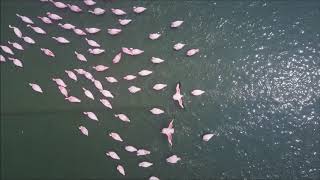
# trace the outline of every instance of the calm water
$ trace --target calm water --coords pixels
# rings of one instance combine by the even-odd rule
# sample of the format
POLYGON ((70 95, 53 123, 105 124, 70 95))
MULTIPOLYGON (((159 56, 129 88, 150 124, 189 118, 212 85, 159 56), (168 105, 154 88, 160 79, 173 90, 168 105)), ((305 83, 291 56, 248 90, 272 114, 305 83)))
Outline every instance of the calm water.
MULTIPOLYGON (((126 178, 145 178, 154 175, 162 179, 252 178, 264 178, 299 179, 304 177, 318 179, 320 175, 320 64, 320 2, 314 1, 289 3, 285 1, 278 2, 186 1, 98 1, 97 6, 108 9, 106 14, 99 17, 86 13, 78 14, 65 10, 56 9, 51 3, 42 3, 37 0, 6 0, 1 2, 1 44, 5 44, 9 40, 18 42, 25 47, 25 51, 16 51, 16 57, 24 62, 24 69, 15 68, 11 62, 1 63, 1 175, 3 179, 54 179, 100 179, 123 178, 116 170, 117 163, 124 165, 127 174, 126 178), (65 18, 62 22, 69 22, 81 28, 88 27, 103 28, 102 32, 87 37, 97 41, 106 49, 106 53, 99 56, 90 55, 87 51, 89 47, 83 38, 54 25, 45 25, 35 16, 42 15, 49 11, 56 13, 65 18), (114 93, 116 97, 111 100, 114 110, 108 110, 98 101, 92 101, 85 97, 81 87, 86 87, 94 93, 97 99, 102 97, 92 84, 81 76, 76 84, 65 75, 64 69, 83 68, 92 72, 96 78, 103 82, 104 87, 114 93), (124 17, 132 18, 133 22, 124 28, 119 36, 112 37, 106 33, 106 29, 111 27, 120 28, 116 17, 109 12, 111 7, 121 8, 130 13, 124 17), (51 80, 52 77, 60 77, 68 84, 71 94, 82 99, 82 104, 70 104, 65 101, 56 86, 51 80), (151 76, 128 82, 121 79, 119 83, 111 84, 104 80, 104 76, 113 76, 119 79, 128 74, 134 74, 143 69, 149 69, 155 72, 151 76), (135 57, 124 56, 119 64, 113 66, 112 59, 122 46, 139 48, 146 51, 143 55, 135 57), (37 35, 16 17, 16 12, 34 19, 35 24, 46 30, 49 35, 37 35), (182 82, 182 88, 185 99, 186 110, 179 109, 171 99, 177 81, 182 82), (173 117, 175 121, 174 147, 169 147, 166 138, 159 132, 173 117), (128 144, 152 150, 151 156, 137 157, 124 151, 124 144, 128 144), (22 32, 36 41, 36 45, 29 45, 16 38, 12 30, 8 28, 9 24, 19 27, 22 32), (114 118, 113 114, 122 112, 128 115, 131 120, 131 124, 125 124, 114 118), (183 159, 175 165, 167 164, 164 159, 175 153, 183 159), (109 150, 115 150, 122 159, 118 162, 108 159, 104 153, 109 150), (87 119, 81 112, 93 110, 101 121, 95 122, 87 119), (118 143, 106 135, 112 131, 120 133, 126 143, 118 143), (45 92, 42 96, 34 92, 28 85, 29 82, 37 82, 45 92), (135 4, 149 8, 146 12, 140 15, 133 14, 131 9, 135 4), (168 25, 171 21, 181 19, 185 21, 182 27, 172 31, 168 25), (60 45, 49 37, 63 36, 70 40, 72 44, 60 45), (105 72, 95 73, 90 66, 102 64, 112 67, 105 72), (184 54, 186 49, 194 47, 200 49, 200 53, 189 59, 184 54), (157 116, 151 114, 148 110, 156 106, 166 110, 165 115, 157 116), (209 131, 219 135, 206 143, 202 142, 201 136, 209 131), (41 53, 40 47, 50 48, 56 55, 52 60, 41 53), (151 87, 156 83, 165 83, 169 85, 165 91, 155 92, 151 87), (186 42, 187 48, 177 53, 171 47, 178 42, 186 42), (131 84, 143 88, 142 92, 134 95, 130 94, 127 89, 131 84), (86 55, 88 62, 84 63, 77 61, 74 55, 75 50, 86 55), (148 33, 159 32, 163 34, 159 40, 151 41, 147 37, 148 33), (146 169, 139 168, 138 163, 144 160, 154 162, 153 166, 146 169), (80 124, 86 126, 89 131, 89 137, 82 136, 77 128, 80 124), (189 92, 194 89, 202 89, 207 92, 199 97, 192 97, 189 92), (150 62, 152 55, 166 60, 162 65, 155 65, 150 62)), ((85 10, 89 9, 79 1, 71 1, 85 10)))

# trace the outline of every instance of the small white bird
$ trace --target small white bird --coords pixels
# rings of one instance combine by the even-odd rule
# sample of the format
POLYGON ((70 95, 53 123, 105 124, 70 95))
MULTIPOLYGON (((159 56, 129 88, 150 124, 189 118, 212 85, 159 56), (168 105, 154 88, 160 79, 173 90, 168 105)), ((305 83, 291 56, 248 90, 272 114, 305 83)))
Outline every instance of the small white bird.
POLYGON ((191 90, 191 94, 195 96, 199 96, 203 94, 204 92, 205 94, 205 91, 197 89, 192 91, 191 90))
POLYGON ((82 10, 79 6, 75 5, 73 5, 67 4, 67 5, 71 11, 78 13, 83 11, 82 10))
POLYGON ((109 67, 102 65, 96 65, 98 66, 93 66, 92 68, 99 72, 105 71, 105 70, 109 69, 109 67))
POLYGON ((15 42, 12 42, 8 41, 8 44, 12 45, 13 47, 19 50, 24 50, 24 48, 19 44, 15 42))
POLYGON ((129 19, 120 19, 117 21, 121 24, 120 25, 124 26, 128 24, 133 20, 129 19))
POLYGON ((114 116, 118 118, 122 121, 126 122, 130 122, 130 119, 124 114, 115 114, 114 116))
POLYGON ((93 81, 96 88, 100 90, 103 90, 103 88, 102 84, 99 80, 95 80, 93 81))
POLYGON ((19 60, 19 59, 8 57, 9 60, 13 61, 13 64, 18 67, 23 67, 22 61, 19 60))
POLYGON ((170 163, 174 164, 181 160, 181 158, 175 155, 173 155, 166 159, 167 162, 170 163))
POLYGON ((176 43, 178 44, 175 44, 173 48, 177 51, 181 50, 186 44, 180 43, 176 43))
POLYGON ((119 63, 121 59, 122 53, 121 52, 119 53, 113 58, 112 62, 115 64, 119 63))
POLYGON ((13 30, 17 37, 22 38, 22 33, 19 28, 9 25, 9 28, 13 29, 13 30))
POLYGON ((92 48, 88 49, 89 53, 96 55, 98 55, 105 52, 105 51, 106 50, 97 48, 91 49, 92 48))
POLYGON ((141 70, 141 71, 137 73, 141 76, 147 76, 151 74, 153 72, 149 70, 141 70))
POLYGON ((187 51, 186 55, 189 56, 189 57, 194 55, 198 53, 199 51, 199 49, 191 49, 187 51))
POLYGON ((40 19, 45 23, 47 24, 51 24, 54 22, 50 21, 52 20, 47 17, 36 16, 40 19))
POLYGON ((155 84, 153 87, 154 90, 161 90, 165 88, 166 86, 167 88, 167 84, 163 84, 159 83, 161 84, 155 84))
POLYGON ((97 33, 101 31, 101 29, 97 28, 85 28, 85 29, 88 33, 93 34, 97 33))
POLYGON ((82 133, 83 134, 86 136, 88 136, 88 132, 87 128, 83 126, 79 126, 78 128, 82 133))
POLYGON ((113 77, 105 77, 106 80, 111 83, 115 83, 119 81, 115 78, 113 77))
POLYGON ((111 28, 112 29, 107 29, 108 33, 111 35, 116 35, 120 33, 121 32, 123 31, 121 29, 111 28))
MULTIPOLYGON (((95 79, 94 79, 93 75, 89 72, 85 72, 84 75, 86 79, 87 77, 87 79, 92 81, 93 83, 95 79)), ((98 82, 97 81, 97 83, 98 83, 98 82)))
POLYGON ((157 33, 153 33, 149 34, 149 39, 154 40, 158 39, 161 35, 159 32, 157 33))
POLYGON ((124 177, 125 175, 125 171, 123 167, 124 166, 119 165, 118 164, 117 169, 121 175, 122 174, 124 177))
POLYGON ((113 138, 114 140, 118 141, 123 142, 123 141, 119 134, 114 132, 111 132, 110 134, 109 132, 109 136, 113 138))
POLYGON ((92 12, 92 10, 87 11, 95 15, 101 15, 105 13, 105 10, 101 8, 95 8, 92 12))
POLYGON ((80 99, 74 96, 68 96, 70 97, 66 97, 65 99, 72 103, 79 103, 82 101, 80 99))
POLYGON ((57 85, 60 86, 67 87, 67 86, 63 80, 59 78, 52 78, 53 81, 56 82, 57 85))
POLYGON ((205 140, 206 142, 210 140, 215 134, 209 133, 208 134, 204 134, 202 138, 204 142, 205 140))
POLYGON ((152 63, 156 64, 160 64, 160 63, 164 62, 164 60, 159 58, 153 57, 152 56, 151 61, 152 63))
POLYGON ((2 55, 0 55, 0 62, 6 62, 6 60, 4 56, 2 55))
POLYGON ((74 25, 67 23, 64 24, 58 23, 58 26, 62 27, 64 29, 71 30, 69 29, 73 29, 76 27, 74 25))
POLYGON ((93 120, 98 121, 98 119, 96 115, 92 112, 83 112, 83 114, 88 116, 89 118, 93 120))
POLYGON ((182 25, 184 21, 178 20, 171 23, 171 28, 176 28, 182 25))
POLYGON ((5 52, 9 54, 14 55, 13 51, 8 47, 6 46, 0 45, 1 49, 5 52))
POLYGON ((112 158, 112 159, 119 160, 120 160, 120 157, 117 155, 118 154, 113 151, 109 151, 105 153, 107 154, 106 155, 112 158))
POLYGON ((83 36, 87 35, 84 31, 78 28, 74 28, 73 30, 75 34, 80 35, 78 36, 83 36))
POLYGON ((142 90, 141 89, 141 88, 135 86, 131 86, 128 88, 129 92, 134 94, 142 90))
POLYGON ((133 55, 131 49, 130 49, 126 47, 122 47, 122 52, 129 55, 133 55))
POLYGON ((66 44, 71 42, 70 41, 63 37, 51 37, 54 39, 58 42, 62 44, 66 44))
POLYGON ((78 74, 83 75, 87 72, 83 69, 74 69, 74 72, 75 70, 78 74))
POLYGON ((61 94, 65 96, 67 99, 68 95, 68 92, 66 88, 62 86, 58 86, 59 89, 61 94))
POLYGON ((44 48, 40 48, 41 51, 46 55, 51 57, 55 57, 55 55, 51 50, 44 48))
POLYGON ((29 27, 33 29, 33 31, 34 31, 39 34, 46 34, 46 33, 42 28, 33 26, 29 24, 26 26, 29 27))
POLYGON ((92 0, 85 0, 83 1, 86 5, 91 6, 92 6, 96 4, 96 2, 92 0))
POLYGON ((159 178, 155 176, 151 176, 150 178, 149 176, 149 180, 161 180, 159 178))
POLYGON ((144 7, 135 7, 134 5, 133 10, 134 12, 138 14, 139 14, 145 11, 147 9, 144 7))
POLYGON ((54 14, 52 13, 48 12, 46 13, 49 18, 53 20, 59 20, 64 19, 62 17, 56 14, 54 14))
POLYGON ((96 41, 89 39, 85 38, 85 39, 90 46, 95 47, 100 47, 100 43, 99 45, 96 41))
POLYGON ((54 2, 53 0, 49 0, 50 3, 51 1, 54 5, 55 6, 58 8, 61 8, 62 9, 67 7, 67 5, 61 2, 54 2))
POLYGON ((150 110, 151 113, 157 115, 164 113, 164 111, 158 108, 154 108, 150 110))
POLYGON ((110 102, 106 99, 100 99, 100 102, 106 107, 110 109, 112 109, 112 106, 110 102))
POLYGON ((73 81, 77 81, 77 77, 75 73, 73 71, 65 70, 65 73, 68 73, 66 74, 70 77, 68 78, 75 80, 73 81))
POLYGON ((143 161, 145 162, 141 162, 137 165, 140 167, 144 167, 145 168, 149 167, 153 165, 154 164, 149 162, 143 161))
POLYGON ((129 81, 137 78, 135 77, 137 76, 132 75, 127 75, 122 78, 129 81))
POLYGON ((133 146, 126 146, 125 149, 126 151, 131 152, 135 152, 138 150, 133 146))
POLYGON ((84 55, 81 54, 76 51, 74 51, 75 54, 78 60, 86 62, 87 60, 84 55))
POLYGON ((42 89, 41 88, 38 84, 33 83, 29 83, 29 84, 32 88, 34 91, 41 93, 43 93, 42 89))
POLYGON ((35 44, 35 42, 32 38, 25 36, 26 37, 22 37, 24 41, 30 44, 35 44))
POLYGON ((115 97, 113 95, 110 91, 106 90, 100 90, 100 91, 104 96, 108 98, 108 97, 113 98, 115 97))
POLYGON ((83 90, 86 96, 91 99, 94 100, 94 97, 92 93, 90 93, 92 92, 86 89, 87 88, 82 87, 83 90))
POLYGON ((16 16, 20 18, 20 19, 26 23, 30 24, 34 24, 34 23, 31 19, 27 17, 22 15, 16 14, 16 16))
POLYGON ((137 149, 137 156, 143 156, 151 154, 151 152, 147 150, 143 149, 139 149, 138 151, 137 149))
POLYGON ((112 13, 116 15, 121 16, 126 14, 126 12, 120 9, 117 9, 111 8, 112 13))

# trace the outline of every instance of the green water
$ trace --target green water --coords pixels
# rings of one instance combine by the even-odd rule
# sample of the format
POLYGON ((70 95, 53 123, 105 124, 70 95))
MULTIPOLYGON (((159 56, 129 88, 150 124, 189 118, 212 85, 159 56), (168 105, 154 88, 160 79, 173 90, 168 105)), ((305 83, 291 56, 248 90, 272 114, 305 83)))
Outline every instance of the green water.
MULTIPOLYGON (((319 128, 320 116, 320 26, 319 22, 320 3, 316 1, 304 2, 280 2, 184 1, 98 1, 96 6, 107 9, 106 14, 98 17, 87 13, 76 14, 70 11, 57 9, 50 3, 42 3, 37 0, 1 0, 1 45, 6 44, 7 40, 19 42, 26 49, 23 51, 15 50, 15 57, 23 62, 24 68, 18 69, 9 61, 1 64, 1 179, 88 179, 147 178, 153 175, 163 179, 186 179, 229 178, 299 179, 304 177, 316 179, 320 177, 320 132, 319 128), (70 23, 81 28, 90 27, 102 28, 101 32, 86 37, 98 41, 106 51, 104 55, 93 56, 87 52, 88 46, 83 38, 55 25, 45 25, 36 16, 44 16, 47 11, 62 15, 64 23, 70 23), (63 70, 82 68, 89 71, 103 83, 104 88, 109 90, 116 96, 111 101, 114 109, 108 110, 98 100, 93 101, 85 97, 81 86, 88 89, 99 99, 103 97, 90 81, 79 75, 76 83, 67 77, 63 70), (67 84, 71 94, 83 100, 80 104, 71 104, 64 100, 52 78, 61 77, 67 84), (119 51, 121 47, 133 47, 145 50, 143 55, 132 57, 123 55, 120 64, 112 65, 112 59, 119 51), (30 17, 35 23, 46 31, 47 35, 36 34, 14 15, 18 13, 30 17), (129 13, 124 17, 133 19, 132 23, 124 27, 120 27, 115 16, 111 14, 110 8, 121 8, 129 13), (186 109, 182 110, 171 100, 177 81, 182 82, 182 88, 186 109), (173 148, 169 146, 165 136, 160 134, 160 130, 167 125, 173 117, 175 132, 173 139, 173 148), (36 45, 29 45, 16 37, 12 30, 8 28, 9 24, 19 27, 22 32, 36 41, 36 45), (125 144, 150 150, 152 154, 145 157, 138 157, 124 150, 125 144), (153 75, 146 77, 140 77, 132 81, 125 81, 121 78, 128 74, 134 74, 143 69, 153 70, 153 75), (132 121, 128 124, 121 122, 114 117, 115 113, 125 113, 132 121), (122 158, 118 162, 106 157, 105 152, 113 149, 122 158), (107 134, 112 131, 117 132, 124 138, 124 143, 115 142, 107 134), (165 159, 173 154, 176 154, 183 159, 174 165, 166 163, 165 159), (28 82, 34 82, 40 85, 44 91, 43 95, 35 93, 29 86, 28 82), (85 111, 93 111, 98 116, 99 122, 91 121, 81 113, 85 111), (140 15, 133 14, 131 8, 135 5, 145 6, 148 10, 140 15), (206 143, 201 140, 201 136, 208 131, 219 135, 206 143), (94 72, 91 67, 98 64, 104 64, 111 68, 105 72, 94 72), (53 36, 62 36, 70 40, 70 44, 62 45, 50 38, 53 36), (173 30, 169 28, 170 22, 179 19, 186 21, 181 27, 173 30), (73 53, 76 49, 88 58, 88 63, 79 62, 73 53), (185 57, 185 51, 190 48, 200 48, 200 53, 192 57, 185 57), (40 47, 51 49, 56 54, 56 58, 49 58, 40 51, 40 47), (151 88, 157 83, 164 83, 169 85, 164 91, 156 92, 151 88), (154 107, 159 107, 165 111, 165 115, 155 116, 148 111, 154 107), (142 87, 142 92, 132 95, 126 89, 132 85, 142 87), (122 28, 123 32, 117 36, 107 34, 107 28, 122 28), (188 44, 183 50, 176 52, 172 48, 177 41, 188 44), (152 41, 148 39, 148 33, 162 32, 160 40, 152 41), (153 166, 145 169, 138 167, 138 163, 144 160, 154 162, 153 166), (192 89, 201 89, 207 92, 198 98, 190 95, 192 89), (152 55, 166 60, 163 64, 155 65, 150 62, 152 55), (81 125, 86 126, 90 133, 88 137, 83 136, 77 128, 81 125), (123 164, 127 175, 123 177, 116 170, 116 164, 123 164), (114 84, 108 83, 103 77, 114 76, 120 81, 114 84)), ((81 1, 69 1, 78 5, 84 10, 89 10, 81 1)), ((1 53, 7 58, 7 54, 1 53)))

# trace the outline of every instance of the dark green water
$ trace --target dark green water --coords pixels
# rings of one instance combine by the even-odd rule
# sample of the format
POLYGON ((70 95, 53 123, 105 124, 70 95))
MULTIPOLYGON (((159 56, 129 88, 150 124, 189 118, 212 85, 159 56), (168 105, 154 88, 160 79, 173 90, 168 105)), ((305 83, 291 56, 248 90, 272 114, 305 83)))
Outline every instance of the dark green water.
MULTIPOLYGON (((57 9, 50 3, 42 3, 37 0, 1 0, 1 45, 6 44, 7 40, 19 42, 26 51, 15 50, 17 58, 23 61, 24 69, 18 69, 9 61, 1 64, 1 179, 84 179, 147 178, 152 175, 165 179, 182 179, 233 178, 294 179, 309 178, 318 179, 320 175, 320 53, 320 2, 315 1, 299 2, 282 2, 182 1, 98 1, 96 7, 107 8, 107 13, 99 17, 86 13, 77 14, 70 11, 57 9), (100 56, 94 56, 87 53, 88 46, 83 38, 55 25, 45 25, 36 16, 43 16, 49 11, 59 14, 64 18, 63 22, 73 24, 81 28, 88 27, 99 27, 103 31, 86 37, 97 40, 107 52, 100 56), (83 68, 93 73, 95 78, 103 82, 104 87, 116 95, 111 101, 114 110, 107 110, 98 100, 92 101, 85 97, 81 87, 85 87, 93 92, 97 100, 102 97, 93 84, 83 77, 78 76, 79 80, 76 84, 65 75, 64 69, 83 68), (114 37, 107 34, 105 29, 113 27, 120 28, 116 17, 110 13, 110 8, 121 8, 128 12, 127 17, 133 19, 132 23, 125 27, 120 35, 114 37), (73 104, 66 102, 53 81, 52 77, 60 77, 67 83, 71 94, 80 98, 83 103, 73 104), (119 64, 113 66, 112 59, 122 46, 138 48, 145 50, 143 55, 134 57, 124 56, 119 64), (185 102, 186 110, 179 109, 171 98, 177 81, 181 81, 185 102), (16 12, 32 18, 36 25, 46 30, 49 35, 39 35, 34 32, 15 16, 16 12), (169 147, 166 138, 159 132, 174 117, 175 132, 173 140, 173 147, 169 147), (137 157, 123 150, 126 144, 151 150, 151 155, 144 157, 137 157), (143 69, 155 71, 152 75, 129 82, 119 79, 128 74, 134 74, 143 69), (36 45, 28 45, 15 36, 9 24, 19 27, 22 32, 36 41, 36 45), (129 125, 114 118, 114 113, 126 113, 132 121, 129 125), (165 159, 172 154, 176 154, 183 159, 175 165, 167 164, 165 159), (32 91, 27 83, 35 82, 43 88, 44 94, 40 95, 32 91), (180 28, 173 30, 168 27, 170 21, 181 19, 186 22, 180 28), (64 36, 72 42, 67 45, 61 45, 50 38, 53 36, 64 36), (123 138, 125 143, 116 142, 106 135, 112 131, 118 132, 123 138), (206 143, 202 142, 201 136, 209 131, 220 135, 206 143), (101 121, 95 122, 90 120, 81 113, 85 111, 94 111, 101 121), (57 56, 53 59, 41 54, 40 47, 50 48, 57 56), (94 72, 90 66, 102 64, 112 67, 105 72, 94 72), (148 10, 140 15, 133 14, 131 8, 135 5, 145 6, 148 10), (151 87, 157 83, 165 83, 169 85, 164 92, 155 92, 151 87), (121 158, 119 162, 106 157, 105 151, 115 150, 121 158), (78 62, 73 53, 76 49, 88 58, 88 63, 78 62), (184 55, 187 48, 199 48, 201 53, 189 58, 184 55), (160 107, 166 111, 165 115, 156 116, 147 111, 154 107, 160 107), (172 51, 172 46, 179 41, 187 44, 186 48, 179 52, 172 51), (163 37, 153 42, 147 38, 148 33, 161 32, 163 37), (143 92, 133 95, 126 90, 131 85, 141 87, 143 92), (203 95, 195 98, 189 94, 192 89, 201 89, 207 92, 203 95), (144 160, 154 162, 153 166, 147 169, 139 168, 138 163, 144 160), (85 125, 89 131, 89 137, 82 136, 78 129, 78 125, 85 125), (152 55, 166 60, 163 64, 155 65, 150 62, 152 55), (118 163, 124 165, 127 176, 121 176, 115 168, 118 163), (121 81, 112 85, 105 80, 104 76, 113 76, 121 81)), ((84 9, 89 10, 81 1, 71 1, 84 9)), ((7 54, 1 53, 7 58, 7 54)))

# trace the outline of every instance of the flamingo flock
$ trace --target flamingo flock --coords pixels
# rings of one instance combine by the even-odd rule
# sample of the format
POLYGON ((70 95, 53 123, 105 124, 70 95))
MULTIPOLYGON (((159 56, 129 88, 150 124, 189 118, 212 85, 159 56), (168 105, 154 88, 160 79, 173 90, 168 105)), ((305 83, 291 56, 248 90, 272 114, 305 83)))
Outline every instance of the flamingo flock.
MULTIPOLYGON (((40 36, 49 35, 40 25, 55 24, 59 28, 72 31, 91 47, 87 52, 80 52, 75 49, 73 53, 79 62, 88 62, 84 54, 89 53, 95 55, 99 55, 105 53, 105 49, 96 40, 80 37, 88 34, 95 34, 103 30, 96 27, 86 27, 82 29, 70 23, 62 23, 61 21, 67 18, 54 13, 48 12, 45 14, 32 18, 20 14, 16 14, 17 18, 21 19, 25 23, 27 27, 31 29, 40 36), (36 21, 36 18, 40 19, 40 22, 36 21)), ((93 101, 99 100, 108 112, 113 110, 111 99, 115 101, 115 97, 112 92, 103 87, 101 81, 95 78, 93 74, 84 69, 66 69, 65 74, 68 78, 72 79, 75 83, 79 81, 78 76, 83 76, 94 84, 94 85, 104 97, 100 99, 87 88, 82 86, 83 93, 86 97, 93 101)), ((92 0, 83 0, 84 5, 88 7, 88 11, 83 10, 86 9, 77 5, 69 4, 62 2, 50 0, 39 0, 42 2, 50 3, 54 6, 59 9, 69 10, 74 13, 90 13, 97 16, 103 16, 108 10, 99 7, 91 8, 97 3, 92 0)), ((15 50, 25 51, 25 48, 17 42, 7 40, 7 44, 1 44, 1 48, 4 54, 0 55, 0 59, 1 63, 6 62, 7 59, 13 62, 14 65, 23 69, 23 62, 15 57, 15 50)), ((67 85, 60 77, 55 77, 51 79, 57 86, 64 99, 70 103, 81 103, 81 99, 75 96, 67 89, 67 85)), ((142 68, 136 75, 129 74, 121 78, 117 78, 112 76, 106 76, 104 81, 111 83, 116 83, 121 80, 130 81, 140 77, 151 76, 155 71, 142 68)), ((113 65, 119 63, 123 55, 136 56, 143 54, 145 50, 129 47, 122 47, 112 60, 113 65)), ((172 93, 172 100, 177 103, 179 108, 184 109, 183 94, 180 81, 175 86, 175 92, 172 93)), ((175 131, 173 118, 168 125, 161 130, 159 134, 165 135, 170 146, 173 146, 173 136, 175 131)), ((20 39, 29 44, 33 44, 38 43, 32 38, 27 36, 17 27, 9 24, 9 29, 12 29, 15 35, 20 39)), ((151 151, 144 149, 139 149, 131 145, 127 145, 123 148, 130 153, 136 153, 137 156, 147 156, 151 154, 151 151)), ((131 119, 124 113, 114 114, 115 118, 124 123, 132 123, 131 119)), ((45 87, 43 90, 40 85, 30 81, 28 84, 36 93, 45 94, 45 87)), ((158 91, 170 90, 167 87, 171 85, 164 82, 153 85, 153 90, 158 91)), ((129 14, 125 10, 114 8, 110 8, 111 13, 119 17, 129 14)), ((108 135, 114 140, 123 143, 128 141, 122 138, 117 132, 110 132, 108 135)), ((73 43, 65 37, 59 36, 57 37, 51 37, 51 39, 61 44, 73 43)), ((50 58, 55 58, 55 53, 51 50, 43 47, 38 50, 50 58)), ((166 35, 164 33, 154 32, 147 35, 150 40, 156 40, 166 35)), ((106 151, 106 156, 115 161, 120 160, 120 156, 114 151, 106 151)), ((182 158, 176 155, 172 155, 166 159, 166 162, 172 164, 178 163, 182 158)), ((102 72, 112 68, 102 64, 91 66, 97 72, 102 72)), ((132 8, 133 13, 140 14, 147 14, 147 8, 138 6, 132 8)), ((93 121, 99 121, 98 116, 93 112, 83 112, 84 116, 93 121)), ((119 24, 123 27, 129 25, 134 25, 133 19, 118 19, 119 24)), ((122 29, 110 28, 106 32, 113 36, 121 36, 122 29)), ((133 85, 127 89, 131 94, 142 93, 142 88, 133 85)), ((147 110, 151 113, 158 116, 167 112, 157 107, 147 110)), ((181 20, 177 20, 170 23, 171 29, 179 28, 185 22, 181 20)), ((195 56, 200 50, 196 48, 192 48, 186 51, 186 57, 195 56)), ((78 130, 85 136, 89 136, 90 132, 85 126, 79 124, 78 130)), ((116 168, 119 173, 124 176, 126 175, 125 166, 117 163, 116 168)), ((153 162, 143 161, 137 164, 142 168, 147 168, 153 166, 153 162)), ((180 51, 188 44, 178 43, 173 46, 173 51, 180 51)), ((199 89, 195 89, 190 92, 191 95, 196 96, 204 95, 205 91, 199 89)), ((216 134, 212 133, 207 133, 202 136, 202 140, 206 142, 210 140, 216 134)), ((150 57, 151 63, 160 64, 166 61, 157 57, 150 57)), ((160 178, 151 175, 150 180, 155 180, 160 178)))

